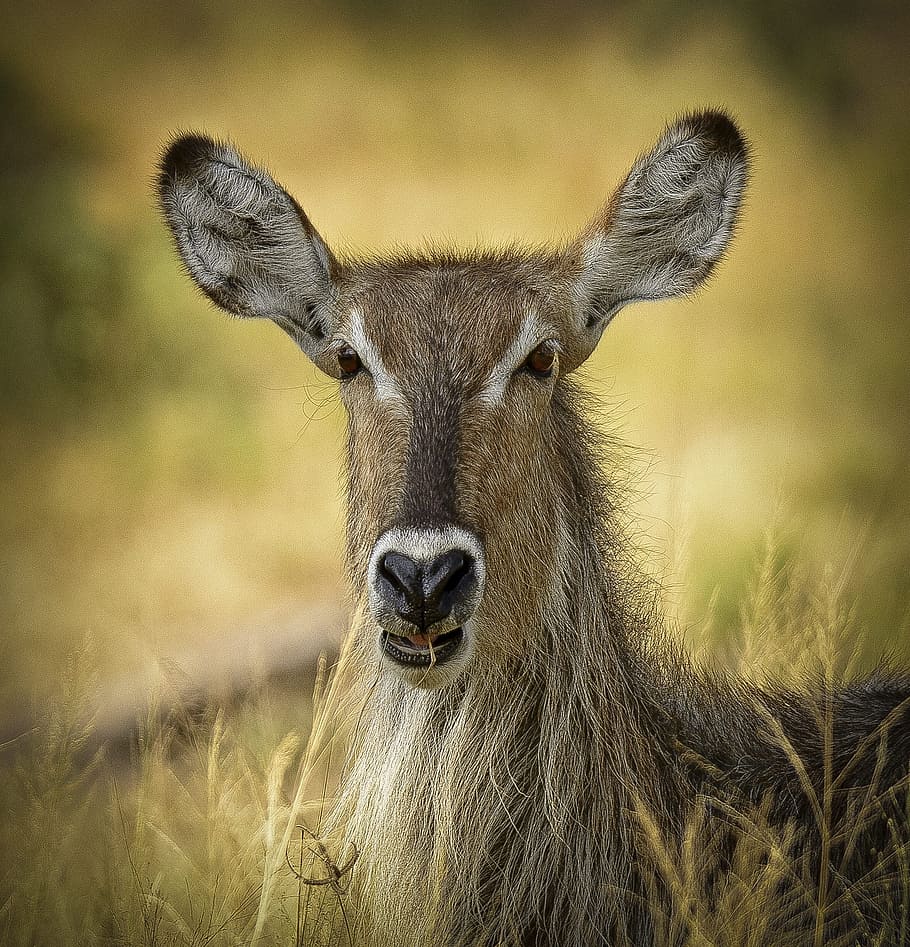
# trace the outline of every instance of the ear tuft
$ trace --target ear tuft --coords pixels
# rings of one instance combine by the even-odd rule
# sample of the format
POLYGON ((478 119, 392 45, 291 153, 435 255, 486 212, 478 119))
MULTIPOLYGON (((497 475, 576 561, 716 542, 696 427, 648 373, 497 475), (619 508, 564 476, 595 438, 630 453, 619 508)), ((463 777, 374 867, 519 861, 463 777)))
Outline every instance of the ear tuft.
POLYGON ((722 111, 708 110, 687 115, 670 125, 652 149, 638 160, 603 212, 596 218, 574 248, 580 262, 576 293, 592 346, 618 309, 632 301, 686 295, 701 286, 725 250, 733 234, 747 178, 748 160, 746 143, 735 123, 722 111))
POLYGON ((159 191, 163 192, 169 184, 181 177, 190 177, 200 172, 206 160, 215 154, 220 146, 212 138, 199 134, 191 133, 172 140, 163 153, 160 164, 159 191))
POLYGON ((682 128, 684 136, 712 143, 718 153, 724 153, 731 157, 746 156, 748 150, 746 140, 738 127, 725 112, 715 109, 706 110, 689 113, 668 128, 682 128))
POLYGON ((267 317, 283 327, 308 354, 315 357, 319 342, 328 331, 335 261, 296 201, 267 174, 244 159, 232 146, 199 134, 188 134, 173 141, 162 156, 157 184, 161 207, 183 261, 197 285, 215 304, 240 317, 267 317))

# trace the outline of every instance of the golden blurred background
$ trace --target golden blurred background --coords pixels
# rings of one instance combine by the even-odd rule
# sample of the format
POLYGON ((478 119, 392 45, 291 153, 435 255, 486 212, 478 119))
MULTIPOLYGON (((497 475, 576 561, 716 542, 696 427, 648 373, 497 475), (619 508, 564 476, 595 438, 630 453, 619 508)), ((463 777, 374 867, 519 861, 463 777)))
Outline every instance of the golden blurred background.
POLYGON ((768 532, 775 532, 773 572, 798 559, 805 574, 842 576, 853 614, 851 647, 867 665, 887 651, 910 661, 910 329, 907 266, 910 183, 909 17, 907 4, 734 3, 476 4, 202 2, 64 4, 59 0, 8 13, 0 45, 0 477, 0 556, 2 560, 0 713, 8 716, 55 691, 73 649, 90 633, 103 680, 130 679, 151 655, 220 654, 240 629, 252 629, 266 650, 275 614, 303 635, 338 629, 342 620, 340 459, 344 420, 330 384, 273 326, 230 321, 196 294, 181 270, 156 210, 151 183, 161 145, 179 129, 199 129, 231 139, 293 191, 329 244, 364 252, 440 238, 462 245, 550 241, 578 231, 669 118, 694 107, 720 104, 735 113, 753 143, 754 169, 740 234, 714 281, 696 300, 630 307, 612 326, 585 372, 614 429, 635 448, 637 535, 683 634, 708 623, 718 652, 739 633, 768 532))

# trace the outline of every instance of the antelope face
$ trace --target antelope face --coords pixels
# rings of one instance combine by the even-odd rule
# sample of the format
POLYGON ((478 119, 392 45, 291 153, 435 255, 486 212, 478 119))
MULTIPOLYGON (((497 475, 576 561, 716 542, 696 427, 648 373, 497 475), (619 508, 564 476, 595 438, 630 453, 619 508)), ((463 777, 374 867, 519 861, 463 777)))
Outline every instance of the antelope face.
POLYGON ((350 267, 344 283, 343 311, 327 344, 327 358, 334 359, 349 420, 349 555, 354 581, 368 604, 369 634, 382 662, 415 683, 430 687, 452 679, 477 656, 507 655, 539 620, 539 596, 549 581, 546 564, 553 560, 557 498, 552 483, 554 425, 550 407, 567 352, 568 304, 552 287, 556 276, 553 259, 479 257, 469 260, 424 260, 350 267))
POLYGON ((317 366, 337 380, 348 415, 348 563, 364 617, 362 643, 386 669, 423 688, 445 685, 467 669, 495 666, 534 643, 553 596, 561 593, 557 564, 571 538, 573 473, 565 463, 564 440, 577 436, 565 408, 572 395, 565 377, 588 357, 614 314, 628 302, 687 294, 705 280, 729 241, 745 182, 746 160, 743 140, 730 120, 714 111, 681 119, 636 163, 607 206, 577 241, 562 251, 411 257, 372 262, 340 261, 333 256, 296 202, 265 172, 249 164, 231 148, 194 135, 176 141, 165 155, 159 182, 162 205, 184 261, 197 284, 218 305, 237 315, 268 317, 288 332, 317 366))

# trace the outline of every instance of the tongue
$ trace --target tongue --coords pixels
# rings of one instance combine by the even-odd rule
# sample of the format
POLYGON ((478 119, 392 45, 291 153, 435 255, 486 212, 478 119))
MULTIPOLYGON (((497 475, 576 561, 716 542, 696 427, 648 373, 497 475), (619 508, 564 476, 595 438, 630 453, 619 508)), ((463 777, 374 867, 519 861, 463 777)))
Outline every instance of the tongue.
POLYGON ((415 648, 428 649, 430 644, 431 639, 435 639, 436 635, 429 636, 425 634, 417 634, 419 635, 407 636, 407 639, 415 648))

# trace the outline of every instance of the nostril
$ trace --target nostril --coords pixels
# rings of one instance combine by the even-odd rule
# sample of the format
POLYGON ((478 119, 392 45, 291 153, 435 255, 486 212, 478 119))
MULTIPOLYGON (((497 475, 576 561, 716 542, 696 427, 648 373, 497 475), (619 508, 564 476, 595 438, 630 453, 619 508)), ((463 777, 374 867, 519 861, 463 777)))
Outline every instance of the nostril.
POLYGON ((447 615, 451 607, 451 602, 458 590, 474 571, 474 558, 460 550, 451 550, 435 560, 428 568, 425 576, 424 587, 428 604, 436 606, 449 606, 438 609, 447 615))
POLYGON ((450 577, 446 582, 444 592, 455 590, 462 582, 473 570, 473 562, 466 559, 450 577))
POLYGON ((440 585, 443 592, 455 589, 473 568, 473 560, 458 550, 445 556, 449 561, 445 563, 440 575, 440 585))
POLYGON ((390 584, 394 592, 404 596, 409 603, 418 604, 422 596, 419 566, 414 560, 397 552, 391 551, 384 555, 380 561, 378 570, 383 579, 390 584))

